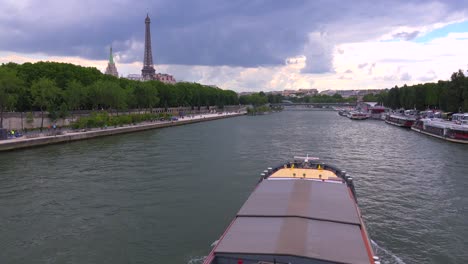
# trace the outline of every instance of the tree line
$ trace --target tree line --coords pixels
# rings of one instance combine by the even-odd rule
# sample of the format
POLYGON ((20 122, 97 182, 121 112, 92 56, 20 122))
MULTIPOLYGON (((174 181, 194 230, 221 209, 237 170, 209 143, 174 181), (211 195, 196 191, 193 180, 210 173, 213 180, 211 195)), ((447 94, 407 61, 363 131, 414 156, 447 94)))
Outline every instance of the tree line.
POLYGON ((103 74, 98 69, 90 67, 83 67, 71 64, 51 62, 39 62, 22 64, 10 63, 0 65, 0 126, 3 120, 3 111, 35 111, 48 112, 51 118, 64 117, 71 111, 78 110, 103 110, 150 109, 157 107, 163 108, 184 106, 199 110, 204 107, 215 106, 222 108, 226 105, 235 105, 239 103, 238 96, 234 91, 221 89, 196 83, 181 82, 174 84, 167 84, 157 81, 147 81, 143 82, 126 79, 103 74))
POLYGON ((324 95, 319 95, 299 97, 290 97, 286 98, 279 94, 265 94, 263 91, 258 93, 254 93, 247 95, 243 95, 239 97, 239 103, 245 105, 249 105, 258 106, 263 105, 268 103, 273 104, 281 103, 285 99, 289 100, 295 103, 337 103, 356 102, 357 98, 355 97, 344 98, 339 94, 335 94, 331 96, 323 94, 324 95))
POLYGON ((399 108, 424 110, 429 109, 438 109, 449 112, 456 112, 463 111, 468 112, 468 79, 460 69, 459 71, 452 74, 450 80, 446 81, 441 80, 436 83, 426 83, 409 86, 405 85, 401 87, 396 86, 393 88, 385 90, 371 98, 364 98, 364 102, 367 99, 381 103, 385 106, 394 109, 399 109, 399 108))
POLYGON ((319 94, 311 96, 306 96, 299 98, 291 98, 292 103, 293 102, 302 103, 353 103, 357 101, 357 97, 353 96, 346 98, 342 97, 340 94, 336 93, 333 95, 319 94))

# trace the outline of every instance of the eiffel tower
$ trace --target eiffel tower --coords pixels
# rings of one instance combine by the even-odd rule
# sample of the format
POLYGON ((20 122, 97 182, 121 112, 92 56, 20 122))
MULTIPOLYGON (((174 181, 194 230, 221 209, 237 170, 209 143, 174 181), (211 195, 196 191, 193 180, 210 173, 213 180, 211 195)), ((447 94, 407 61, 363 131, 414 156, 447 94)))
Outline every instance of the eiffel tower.
POLYGON ((151 22, 148 13, 145 22, 146 29, 145 32, 145 40, 144 61, 144 65, 142 71, 142 76, 143 80, 150 80, 154 79, 155 71, 153 64, 152 50, 151 45, 150 23, 151 22))

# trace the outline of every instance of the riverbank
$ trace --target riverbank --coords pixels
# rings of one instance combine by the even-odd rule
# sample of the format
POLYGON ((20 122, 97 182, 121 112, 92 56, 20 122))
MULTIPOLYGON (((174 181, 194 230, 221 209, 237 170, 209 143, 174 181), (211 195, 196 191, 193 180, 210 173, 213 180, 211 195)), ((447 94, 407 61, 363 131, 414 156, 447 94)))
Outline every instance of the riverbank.
POLYGON ((187 117, 174 121, 164 121, 146 122, 138 124, 119 127, 114 128, 96 129, 85 131, 71 131, 61 135, 43 136, 32 138, 23 137, 14 139, 2 140, 0 142, 0 151, 6 151, 54 144, 63 143, 100 137, 148 130, 196 123, 201 122, 209 121, 238 116, 245 115, 245 113, 224 113, 220 114, 208 114, 191 117, 187 117))

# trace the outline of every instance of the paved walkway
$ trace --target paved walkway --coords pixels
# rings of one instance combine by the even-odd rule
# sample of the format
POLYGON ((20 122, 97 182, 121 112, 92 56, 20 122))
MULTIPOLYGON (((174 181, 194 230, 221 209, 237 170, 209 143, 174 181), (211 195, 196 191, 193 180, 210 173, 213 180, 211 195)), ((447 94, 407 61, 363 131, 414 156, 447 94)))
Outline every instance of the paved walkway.
POLYGON ((95 137, 112 135, 117 134, 133 132, 151 129, 167 127, 187 124, 204 121, 206 118, 206 121, 242 115, 246 113, 238 113, 232 112, 234 113, 211 114, 207 114, 191 116, 185 116, 184 118, 180 118, 176 121, 156 121, 152 122, 148 121, 133 125, 126 125, 119 127, 95 128, 85 130, 87 131, 67 130, 62 130, 60 135, 51 135, 53 131, 44 132, 35 137, 28 137, 24 136, 5 140, 0 140, 0 151, 28 147, 58 143, 91 138, 95 137))

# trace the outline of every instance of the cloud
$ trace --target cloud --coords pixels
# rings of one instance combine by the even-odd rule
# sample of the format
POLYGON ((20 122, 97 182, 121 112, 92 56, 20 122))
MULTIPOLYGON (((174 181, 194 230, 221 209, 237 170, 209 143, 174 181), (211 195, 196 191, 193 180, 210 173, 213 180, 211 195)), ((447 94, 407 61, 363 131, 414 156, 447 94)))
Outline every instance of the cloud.
MULTIPOLYGON (((23 53, 42 53, 52 56, 76 56, 89 59, 106 59, 108 45, 116 44, 115 51, 122 55, 122 61, 129 62, 142 61, 143 51, 135 48, 132 44, 144 42, 144 17, 148 10, 152 19, 152 29, 154 61, 161 64, 228 66, 252 67, 274 65, 282 65, 287 57, 305 55, 308 63, 302 73, 318 73, 333 72, 334 46, 341 44, 378 38, 388 32, 397 29, 404 23, 414 31, 398 31, 404 38, 410 38, 420 28, 430 24, 460 19, 464 10, 457 1, 396 0, 391 3, 360 0, 355 2, 331 1, 251 1, 245 2, 222 0, 203 0, 195 2, 179 0, 169 1, 157 1, 145 0, 136 2, 128 0, 110 1, 49 0, 39 1, 27 0, 21 1, 5 0, 0 11, 0 50, 23 53)), ((337 50, 340 55, 346 50, 337 50)))
POLYGON ((286 64, 289 65, 293 64, 300 65, 305 63, 306 59, 306 57, 304 56, 298 56, 296 57, 291 57, 286 59, 286 64))
POLYGON ((432 82, 437 80, 437 76, 434 70, 429 70, 423 75, 418 78, 419 81, 424 82, 432 82))
POLYGON ((410 81, 412 79, 411 75, 407 72, 403 73, 400 77, 400 80, 403 81, 410 81))
POLYGON ((121 0, 115 1, 3 0, 0 15, 0 60, 9 59, 17 62, 40 59, 64 61, 105 68, 109 45, 113 46, 119 73, 140 73, 144 43, 144 17, 148 10, 152 20, 151 27, 154 60, 157 71, 173 74, 178 79, 205 83, 236 90, 275 90, 303 88, 334 89, 378 88, 389 87, 404 81, 409 82, 449 77, 452 71, 465 67, 467 34, 450 35, 421 43, 410 41, 383 41, 397 38, 409 40, 454 21, 461 21, 467 18, 467 6, 458 1, 395 0, 390 3, 366 0, 348 1, 256 1, 201 0, 196 2, 179 0, 139 1, 121 0), (434 76, 427 73, 434 69, 434 76))
POLYGON ((333 64, 334 48, 333 44, 326 34, 318 32, 314 32, 309 35, 309 41, 304 49, 304 53, 306 57, 306 66, 302 69, 302 73, 312 73, 316 74, 334 72, 333 64))
POLYGON ((363 64, 358 64, 358 68, 361 69, 367 66, 369 64, 367 63, 361 63, 363 64))
POLYGON ((368 70, 368 75, 372 75, 374 70, 376 66, 376 63, 372 63, 368 70))
POLYGON ((388 42, 372 41, 356 43, 343 44, 339 47, 350 52, 340 55, 336 55, 334 62, 337 72, 343 72, 349 69, 354 70, 353 77, 353 83, 349 82, 349 87, 377 87, 382 88, 405 84, 403 83, 412 84, 423 82, 436 81, 440 78, 443 79, 448 79, 455 70, 466 68, 466 62, 464 58, 468 57, 468 51, 466 47, 468 43, 468 32, 466 33, 450 33, 447 37, 435 39, 426 43, 406 42, 388 42), (369 75, 369 68, 373 67, 367 63, 369 61, 377 61, 376 65, 372 70, 372 75, 369 75))
POLYGON ((420 32, 417 29, 416 31, 410 32, 400 32, 392 35, 393 38, 396 38, 406 40, 406 41, 414 39, 418 36, 420 32))

